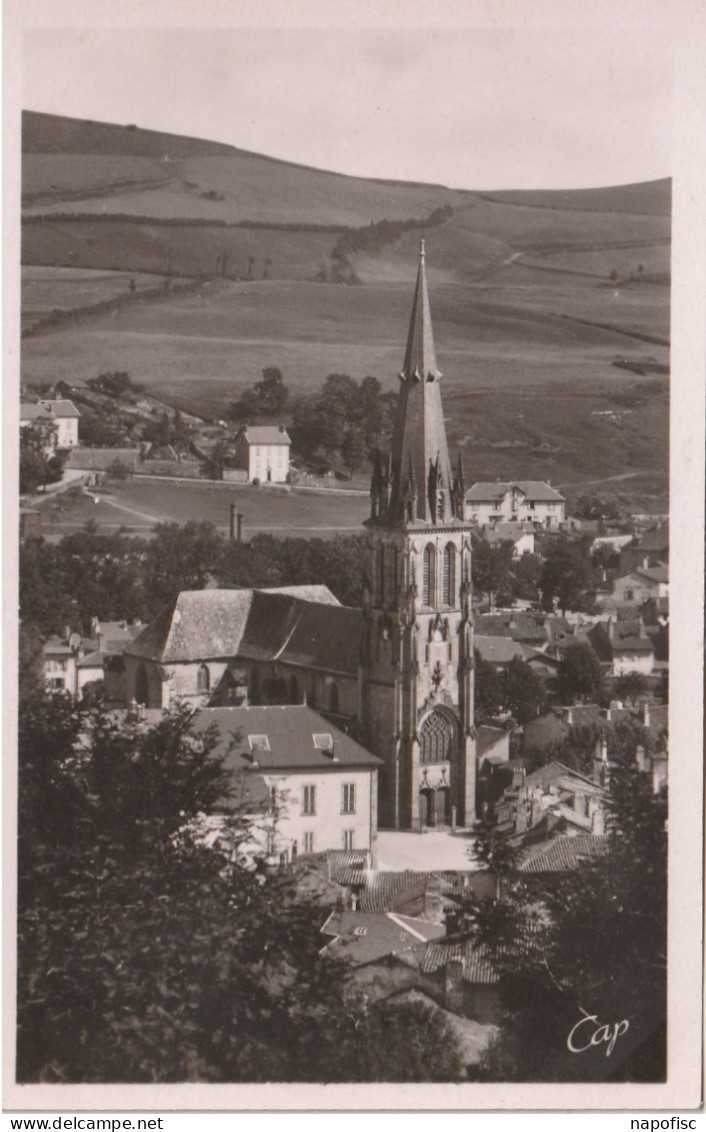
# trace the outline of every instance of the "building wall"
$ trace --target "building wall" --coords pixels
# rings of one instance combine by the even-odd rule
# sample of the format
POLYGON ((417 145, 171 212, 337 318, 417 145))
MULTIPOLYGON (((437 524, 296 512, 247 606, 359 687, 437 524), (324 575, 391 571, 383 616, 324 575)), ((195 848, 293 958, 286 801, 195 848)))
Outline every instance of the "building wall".
POLYGON ((264 775, 268 789, 276 791, 277 805, 280 810, 276 820, 263 819, 260 825, 266 841, 268 831, 274 832, 275 852, 291 851, 295 843, 297 855, 349 848, 373 851, 375 847, 377 824, 376 804, 377 792, 376 770, 337 768, 333 763, 330 770, 270 772, 264 775), (344 787, 355 787, 355 813, 343 813, 344 787), (315 812, 309 815, 304 809, 304 787, 314 788, 315 812), (306 834, 313 836, 313 844, 307 845, 306 834))
POLYGON ((50 690, 55 691, 67 691, 72 697, 76 699, 76 659, 74 655, 44 656, 44 671, 45 679, 50 690))
POLYGON ((249 480, 258 479, 262 482, 286 482, 289 472, 289 460, 290 446, 286 444, 263 445, 248 442, 245 437, 241 435, 236 439, 235 452, 237 466, 247 470, 249 480))
POLYGON ((613 596, 616 600, 626 602, 643 602, 651 598, 667 596, 668 592, 668 584, 652 581, 637 574, 629 574, 622 577, 616 578, 613 584, 613 596))
POLYGON ((635 653, 625 653, 615 654, 613 658, 612 670, 612 674, 617 676, 633 672, 637 672, 649 675, 654 670, 654 656, 653 652, 637 652, 635 653))
POLYGON ((78 430, 79 426, 79 422, 77 418, 59 418, 55 417, 54 420, 57 427, 56 444, 57 448, 69 448, 76 447, 79 442, 78 430))
POLYGON ((484 526, 492 521, 520 521, 529 520, 550 528, 556 527, 565 520, 565 503, 561 501, 532 501, 521 495, 508 492, 498 501, 465 501, 464 506, 464 518, 484 526))

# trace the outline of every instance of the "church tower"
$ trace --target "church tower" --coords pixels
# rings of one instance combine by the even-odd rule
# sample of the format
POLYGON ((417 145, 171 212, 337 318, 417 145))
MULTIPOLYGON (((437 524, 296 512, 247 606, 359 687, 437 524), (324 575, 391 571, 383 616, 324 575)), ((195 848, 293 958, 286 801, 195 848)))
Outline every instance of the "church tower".
POLYGON ((364 600, 361 658, 361 694, 366 744, 386 762, 380 773, 380 825, 400 829, 471 823, 475 818, 476 747, 473 720, 473 639, 471 597, 471 525, 463 521, 464 477, 461 459, 454 473, 450 464, 441 399, 441 373, 436 362, 422 239, 417 277, 390 456, 385 460, 377 453, 371 484, 371 516, 365 523, 369 536, 368 580, 364 600))

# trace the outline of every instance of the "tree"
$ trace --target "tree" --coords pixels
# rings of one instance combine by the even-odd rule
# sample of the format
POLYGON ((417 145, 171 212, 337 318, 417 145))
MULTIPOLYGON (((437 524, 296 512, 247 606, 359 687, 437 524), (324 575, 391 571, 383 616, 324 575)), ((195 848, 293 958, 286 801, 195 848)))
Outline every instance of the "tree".
POLYGON ((275 367, 267 367, 262 370, 262 378, 249 390, 244 391, 236 402, 232 403, 229 409, 230 416, 237 420, 249 422, 263 418, 280 418, 286 409, 289 397, 289 391, 284 381, 281 371, 275 367))
POLYGON ((512 585, 512 566, 513 544, 505 541, 491 544, 480 538, 475 545, 472 560, 472 577, 474 588, 486 594, 492 610, 496 594, 510 589, 512 585))
POLYGON ((353 427, 347 432, 342 445, 341 453, 352 477, 355 472, 365 461, 367 454, 367 446, 363 434, 357 427, 353 427))
POLYGON ((528 663, 514 656, 507 668, 501 675, 501 687, 504 706, 510 711, 520 724, 524 724, 537 715, 546 698, 546 692, 542 680, 528 663))
POLYGON ((560 697, 564 703, 573 703, 579 700, 583 702, 600 700, 603 693, 603 672, 599 661, 590 645, 583 643, 575 643, 567 648, 560 662, 557 675, 557 684, 560 697))
POLYGON ((214 525, 206 521, 191 521, 182 526, 175 523, 160 524, 155 528, 149 554, 144 564, 144 584, 149 600, 159 606, 165 605, 182 590, 202 589, 216 569, 223 546, 223 540, 214 525))
POLYGON ((98 710, 77 710, 66 696, 23 701, 19 742, 18 1079, 22 1082, 251 1082, 364 1080, 457 1079, 461 1074, 454 1039, 430 1003, 370 1005, 351 992, 347 965, 320 957, 320 925, 328 910, 301 892, 300 879, 310 884, 311 875, 297 870, 270 876, 258 860, 249 868, 229 848, 248 835, 237 784, 224 770, 224 748, 213 729, 195 732, 191 711, 180 706, 150 724, 128 715, 119 720, 98 710), (200 817, 231 795, 223 839, 207 849, 199 835, 200 817))
POLYGON ((579 518, 591 520, 620 520, 622 516, 622 510, 616 497, 612 495, 597 495, 586 495, 578 497, 574 509, 574 514, 579 518))
POLYGON ((122 398, 129 392, 138 392, 141 387, 133 384, 129 373, 122 371, 114 371, 100 374, 96 378, 88 379, 87 384, 90 388, 116 398, 122 398))
POLYGON ((106 469, 106 475, 108 479, 117 482, 122 482, 129 478, 132 473, 132 469, 130 465, 117 458, 110 463, 106 469))
POLYGON ((36 422, 20 429, 20 494, 31 494, 41 487, 60 481, 63 475, 64 466, 69 452, 55 449, 56 425, 52 422, 36 422))
POLYGON ((592 584, 592 572, 590 564, 580 544, 563 539, 556 539, 550 546, 547 552, 539 583, 544 607, 550 611, 556 598, 561 610, 574 609, 580 605, 585 591, 592 584))
POLYGON ((475 655, 474 710, 477 718, 493 718, 500 710, 503 704, 503 692, 501 678, 492 664, 482 658, 476 650, 475 655))
POLYGON ((641 698, 645 696, 649 688, 649 681, 645 675, 636 671, 632 671, 624 674, 616 678, 613 684, 613 689, 616 695, 622 700, 628 700, 634 704, 641 698))

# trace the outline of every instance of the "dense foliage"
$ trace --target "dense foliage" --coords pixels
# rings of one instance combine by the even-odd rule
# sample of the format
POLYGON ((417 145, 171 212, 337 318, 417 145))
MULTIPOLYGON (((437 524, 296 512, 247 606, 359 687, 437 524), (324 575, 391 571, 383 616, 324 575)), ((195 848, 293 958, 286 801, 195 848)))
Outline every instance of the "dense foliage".
POLYGON ((619 741, 612 751, 607 855, 563 873, 537 877, 518 871, 516 855, 493 835, 482 837, 479 849, 500 879, 499 901, 469 901, 468 918, 478 941, 489 945, 501 977, 501 1031, 482 1065, 481 1079, 502 1081, 663 1080, 665 1072, 666 964, 666 796, 653 794, 650 776, 636 769, 633 759, 621 754, 619 741), (629 1022, 607 1058, 607 1041, 575 1054, 567 1048, 568 1033, 586 1014, 598 1018, 580 1029, 573 1045, 583 1047, 601 1024, 613 1026, 625 1020, 629 1022))
POLYGON ((159 525, 150 540, 100 532, 92 525, 80 532, 65 536, 57 545, 34 539, 21 547, 20 574, 20 611, 23 624, 36 626, 44 636, 69 628, 87 633, 92 618, 149 621, 183 589, 201 589, 212 579, 226 588, 316 584, 326 584, 343 604, 360 606, 365 568, 365 539, 363 535, 322 539, 277 538, 262 533, 246 543, 226 540, 209 522, 190 522, 182 526, 173 523, 159 525))
POLYGON ((58 482, 62 478, 64 466, 68 452, 54 449, 53 444, 56 432, 56 425, 51 422, 36 422, 20 429, 20 452, 19 485, 21 494, 31 494, 41 487, 58 482))
POLYGON ((68 698, 23 694, 20 714, 19 771, 18 1027, 17 1076, 21 1082, 83 1082, 455 1080, 463 1075, 453 1040, 442 1018, 426 1019, 430 1003, 368 1003, 347 992, 347 967, 319 957, 321 924, 327 913, 320 900, 304 894, 302 869, 271 876, 261 863, 250 868, 217 847, 207 848, 193 831, 198 817, 232 792, 230 834, 237 842, 243 835, 243 815, 238 806, 237 783, 226 775, 214 732, 194 734, 189 711, 178 708, 149 725, 141 720, 73 709, 68 698))

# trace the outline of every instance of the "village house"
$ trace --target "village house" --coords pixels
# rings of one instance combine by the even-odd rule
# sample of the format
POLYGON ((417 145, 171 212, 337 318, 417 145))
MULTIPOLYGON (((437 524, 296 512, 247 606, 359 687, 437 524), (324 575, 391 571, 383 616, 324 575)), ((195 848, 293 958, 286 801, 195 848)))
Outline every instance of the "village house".
POLYGON ((669 523, 661 523, 648 530, 634 536, 630 542, 620 551, 620 574, 624 575, 636 570, 643 570, 654 566, 665 565, 669 564, 669 523))
POLYGON ((512 543, 513 550, 512 554, 514 559, 519 559, 525 554, 533 554, 535 550, 535 529, 533 524, 525 521, 517 523, 500 521, 484 524, 479 529, 479 537, 491 546, 504 542, 512 543))
POLYGON ((668 566, 663 565, 636 569, 627 574, 617 577, 613 580, 611 597, 614 602, 637 603, 642 603, 651 599, 668 597, 669 589, 669 575, 668 566))
MULTIPOLYGON (((288 706, 203 708, 197 711, 193 724, 196 734, 216 725, 220 736, 215 750, 225 756, 225 768, 232 777, 233 799, 218 809, 227 814, 231 805, 238 806, 243 785, 249 798, 260 798, 248 827, 249 837, 240 847, 241 853, 259 853, 282 862, 329 850, 362 851, 375 868, 377 848, 377 773, 382 761, 307 706, 288 706)), ((212 828, 212 832, 219 829, 216 813, 212 828)))
POLYGON ((47 454, 51 455, 58 449, 75 449, 79 443, 79 424, 80 412, 72 401, 64 399, 57 400, 44 400, 37 402, 22 401, 20 405, 19 425, 21 429, 36 426, 47 426, 48 436, 46 447, 47 454))
POLYGON ((139 622, 132 624, 125 622, 103 622, 93 618, 90 637, 83 637, 67 628, 62 636, 53 636, 43 645, 43 659, 44 673, 47 685, 52 691, 67 691, 75 701, 80 699, 87 684, 97 681, 105 681, 105 701, 115 706, 125 703, 122 657, 123 649, 142 632, 144 626, 139 622))
POLYGON ((528 521, 548 529, 557 529, 565 520, 566 498, 548 484, 540 481, 524 481, 502 482, 477 482, 466 493, 464 499, 464 518, 481 526, 494 522, 517 522, 528 521))
POLYGON ((246 471, 248 482, 275 483, 286 483, 289 477, 291 440, 284 426, 264 426, 242 425, 235 438, 235 467, 246 471))

